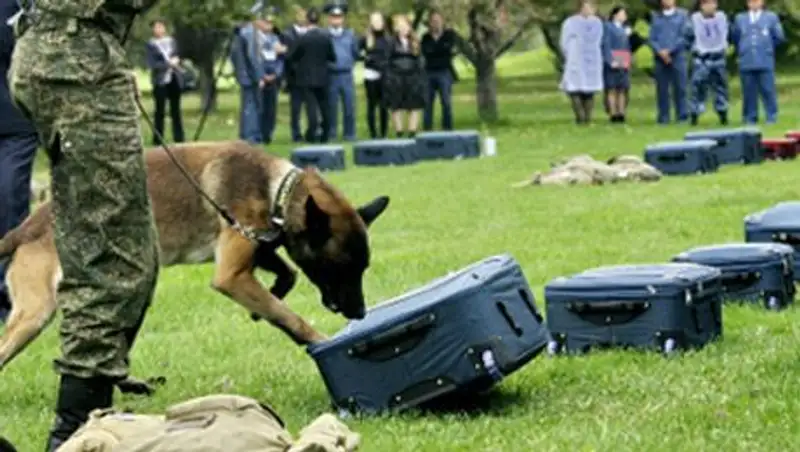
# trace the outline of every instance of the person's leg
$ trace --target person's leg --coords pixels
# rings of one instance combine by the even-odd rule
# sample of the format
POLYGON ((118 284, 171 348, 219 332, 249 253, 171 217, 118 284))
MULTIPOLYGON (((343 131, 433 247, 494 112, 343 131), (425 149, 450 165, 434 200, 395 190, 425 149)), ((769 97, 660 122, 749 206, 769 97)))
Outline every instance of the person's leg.
POLYGON ((434 73, 425 75, 428 80, 426 96, 426 102, 424 110, 423 125, 424 130, 428 131, 432 130, 433 124, 433 118, 436 94, 439 90, 439 80, 434 73))
POLYGON ((392 110, 391 114, 396 135, 399 138, 403 137, 405 130, 403 124, 403 110, 392 110))
POLYGON ((168 95, 166 86, 155 86, 153 89, 153 95, 155 106, 154 117, 153 121, 154 121, 155 130, 153 134, 152 144, 155 146, 161 145, 164 137, 165 108, 168 95))
POLYGON ((261 143, 262 139, 262 134, 260 122, 260 101, 258 98, 260 94, 258 87, 242 87, 241 92, 242 103, 241 107, 242 111, 241 117, 242 125, 241 123, 242 139, 252 143, 261 143))
POLYGON ((656 91, 657 111, 657 122, 660 124, 666 124, 670 122, 670 103, 669 101, 670 67, 657 59, 654 70, 656 91))
POLYGON ((355 117, 356 113, 355 96, 355 85, 352 73, 342 75, 342 80, 343 116, 343 136, 346 141, 354 141, 356 138, 356 132, 355 117))
POLYGON ((611 122, 618 122, 618 118, 620 113, 617 108, 618 102, 617 103, 618 90, 613 88, 608 88, 604 90, 604 106, 611 122))
POLYGON ((439 87, 439 94, 441 99, 442 111, 442 128, 449 131, 453 129, 452 102, 452 89, 453 81, 452 74, 448 71, 440 76, 439 87))
POLYGON ((728 91, 728 77, 724 59, 723 58, 713 69, 710 80, 712 84, 714 92, 714 108, 718 115, 719 119, 721 125, 728 125, 729 94, 728 91))
POLYGON ((387 108, 386 103, 384 96, 384 85, 383 81, 379 81, 375 83, 376 95, 376 101, 379 112, 380 122, 380 138, 386 138, 388 133, 388 128, 389 112, 387 108))
POLYGON ((575 118, 576 124, 584 124, 585 120, 582 103, 581 102, 581 97, 579 93, 568 93, 571 105, 575 118))
POLYGON ((740 71, 740 76, 742 95, 743 99, 742 106, 742 113, 743 121, 747 124, 756 124, 758 121, 758 80, 757 71, 740 71))
POLYGON ((371 80, 365 80, 364 84, 366 96, 367 123, 371 138, 374 139, 378 138, 378 133, 376 123, 376 111, 379 107, 378 91, 379 81, 371 80))
MULTIPOLYGON (((35 134, 0 136, 0 238, 19 225, 29 214, 31 187, 31 176, 34 159, 38 144, 38 136, 35 134)), ((7 260, 0 260, 0 324, 5 321, 10 310, 10 305, 5 280, 7 260)))
POLYGON ((698 119, 705 109, 706 91, 707 85, 711 76, 709 67, 707 63, 699 59, 695 59, 691 79, 689 106, 690 114, 690 121, 692 125, 697 125, 698 119))
POLYGON ((408 132, 409 138, 413 138, 416 136, 419 126, 419 119, 421 111, 419 110, 410 110, 408 113, 408 132))
POLYGON ((623 123, 626 121, 626 113, 628 101, 627 96, 628 96, 628 92, 627 88, 622 88, 617 90, 616 107, 617 112, 618 110, 618 122, 623 123))
POLYGON ((316 142, 317 138, 316 134, 319 126, 320 108, 326 109, 328 105, 320 105, 318 101, 317 94, 314 88, 307 87, 303 89, 303 99, 306 108, 307 122, 307 128, 305 134, 305 141, 308 143, 312 143, 316 142))
POLYGON ((276 123, 278 103, 278 87, 276 82, 265 87, 263 91, 263 116, 264 120, 262 125, 263 133, 264 143, 269 144, 271 143, 276 123))
POLYGON ((290 105, 290 126, 292 139, 294 142, 298 142, 302 140, 303 136, 300 125, 300 119, 302 107, 304 99, 304 94, 302 89, 294 86, 289 89, 290 105))
POLYGON ((594 107, 594 93, 583 93, 581 96, 581 106, 586 123, 590 123, 592 119, 592 115, 594 107))
POLYGON ((337 133, 338 125, 338 110, 341 93, 341 77, 337 74, 332 74, 330 78, 330 82, 327 95, 328 109, 328 127, 326 131, 327 135, 330 139, 336 140, 338 137, 337 133))
POLYGON ((676 118, 678 122, 684 122, 689 119, 687 101, 688 73, 687 57, 680 57, 673 60, 672 64, 673 68, 673 77, 674 82, 673 89, 673 93, 676 112, 676 118))
POLYGON ((181 143, 185 141, 183 124, 182 122, 181 99, 182 94, 180 86, 177 79, 173 79, 171 83, 168 86, 168 90, 169 104, 171 119, 173 139, 175 143, 181 143))
POLYGON ((764 106, 765 114, 767 123, 771 124, 777 121, 778 112, 777 93, 775 75, 774 70, 765 70, 759 71, 758 78, 758 90, 764 106))
MULTIPOLYGON (((336 130, 336 128, 331 126, 330 109, 326 109, 320 108, 321 127, 322 133, 320 139, 321 143, 326 143, 331 139, 330 130, 336 130)), ((315 88, 317 103, 320 105, 330 105, 331 101, 328 97, 328 91, 327 87, 321 87, 319 88, 315 88)))

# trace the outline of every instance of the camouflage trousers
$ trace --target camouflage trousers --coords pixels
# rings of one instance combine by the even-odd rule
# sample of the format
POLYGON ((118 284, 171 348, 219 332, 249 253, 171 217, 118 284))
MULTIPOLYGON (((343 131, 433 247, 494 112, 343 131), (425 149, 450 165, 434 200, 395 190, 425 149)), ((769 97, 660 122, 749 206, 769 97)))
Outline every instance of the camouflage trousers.
POLYGON ((81 378, 103 377, 120 380, 128 375, 130 349, 152 298, 158 272, 158 241, 148 193, 133 75, 121 46, 108 33, 72 22, 63 26, 57 23, 35 25, 21 36, 17 43, 10 72, 11 91, 19 106, 34 122, 51 161, 55 243, 63 273, 57 296, 63 316, 60 331, 62 355, 56 362, 57 372, 81 378))

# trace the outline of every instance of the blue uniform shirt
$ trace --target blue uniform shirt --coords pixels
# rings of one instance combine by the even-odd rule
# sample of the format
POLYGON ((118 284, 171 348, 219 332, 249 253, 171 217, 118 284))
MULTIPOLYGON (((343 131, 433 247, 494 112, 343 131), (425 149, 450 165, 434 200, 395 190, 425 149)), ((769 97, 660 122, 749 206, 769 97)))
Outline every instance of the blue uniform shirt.
POLYGON ((755 15, 749 11, 736 14, 731 34, 731 40, 736 49, 739 62, 739 70, 774 70, 775 64, 775 48, 787 40, 778 16, 770 11, 761 11, 755 15))
POLYGON ((689 38, 691 34, 691 28, 688 13, 684 8, 675 8, 674 12, 667 14, 663 11, 655 12, 651 22, 649 37, 649 44, 655 53, 666 50, 674 57, 682 55, 685 51, 689 49, 689 38))
POLYGON ((275 49, 275 46, 280 43, 280 39, 276 34, 272 33, 266 34, 259 31, 258 36, 260 40, 259 47, 260 53, 257 60, 261 61, 262 67, 262 71, 264 75, 274 75, 278 78, 282 77, 284 70, 284 63, 282 55, 278 54, 275 49))
POLYGON ((334 72, 348 72, 352 71, 355 64, 359 57, 360 50, 358 40, 354 32, 350 29, 342 29, 338 31, 331 29, 330 31, 333 41, 336 58, 336 62, 329 64, 330 70, 334 72))

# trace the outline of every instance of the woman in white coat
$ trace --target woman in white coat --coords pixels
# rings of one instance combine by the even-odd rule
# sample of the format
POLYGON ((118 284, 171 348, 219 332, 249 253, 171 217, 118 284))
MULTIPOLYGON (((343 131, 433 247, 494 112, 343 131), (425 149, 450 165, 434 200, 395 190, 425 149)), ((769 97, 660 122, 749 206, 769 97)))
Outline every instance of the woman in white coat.
POLYGON ((560 46, 564 60, 564 68, 560 88, 569 95, 577 124, 588 124, 591 120, 591 114, 594 107, 594 95, 603 90, 603 59, 602 46, 604 27, 603 21, 596 15, 596 3, 591 0, 578 0, 578 12, 566 19, 562 25, 560 39, 560 46))

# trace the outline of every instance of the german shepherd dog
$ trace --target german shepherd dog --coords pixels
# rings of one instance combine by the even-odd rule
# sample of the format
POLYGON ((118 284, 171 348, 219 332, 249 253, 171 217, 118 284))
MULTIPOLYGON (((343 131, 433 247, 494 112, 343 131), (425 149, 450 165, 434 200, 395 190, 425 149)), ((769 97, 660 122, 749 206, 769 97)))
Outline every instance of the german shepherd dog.
MULTIPOLYGON (((222 217, 181 172, 163 148, 153 148, 145 153, 149 192, 159 235, 161 266, 215 262, 212 287, 250 311, 254 319, 263 318, 286 333, 298 346, 326 339, 282 301, 295 285, 297 271, 276 253, 277 248, 283 246, 292 260, 319 290, 324 305, 331 311, 350 319, 362 319, 366 311, 361 279, 370 262, 367 228, 388 207, 389 197, 382 196, 358 209, 314 169, 300 170, 287 161, 241 141, 180 144, 171 148, 173 155, 211 199, 230 213, 246 231, 271 231, 275 238, 269 243, 261 242, 233 227, 222 217), (276 277, 269 291, 253 276, 256 268, 274 273, 276 277)), ((6 279, 12 306, 4 334, 0 338, 0 371, 49 325, 57 306, 57 287, 62 275, 54 241, 51 204, 45 201, 21 225, 0 239, 0 258, 10 258, 6 279)), ((152 389, 134 379, 118 385, 125 392, 149 393, 152 389)))

